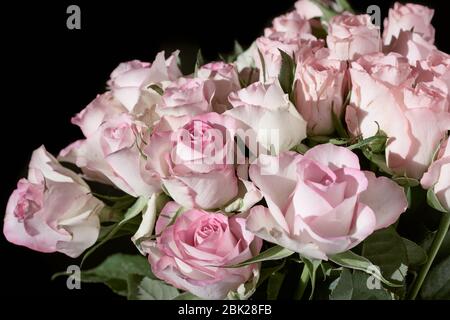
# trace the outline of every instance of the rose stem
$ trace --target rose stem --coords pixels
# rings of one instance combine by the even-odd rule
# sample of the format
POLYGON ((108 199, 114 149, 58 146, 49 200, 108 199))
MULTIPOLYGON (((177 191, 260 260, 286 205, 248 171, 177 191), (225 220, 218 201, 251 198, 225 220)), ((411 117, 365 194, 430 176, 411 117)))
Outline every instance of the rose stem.
POLYGON ((308 284, 310 277, 310 275, 307 267, 305 265, 303 268, 302 274, 301 272, 300 282, 296 291, 294 298, 295 300, 299 300, 301 299, 308 284))
POLYGON ((416 299, 421 287, 432 264, 443 241, 448 230, 450 225, 450 213, 442 213, 443 215, 440 222, 438 229, 433 241, 430 249, 428 253, 428 258, 427 263, 423 265, 417 278, 412 287, 409 297, 412 300, 416 299))

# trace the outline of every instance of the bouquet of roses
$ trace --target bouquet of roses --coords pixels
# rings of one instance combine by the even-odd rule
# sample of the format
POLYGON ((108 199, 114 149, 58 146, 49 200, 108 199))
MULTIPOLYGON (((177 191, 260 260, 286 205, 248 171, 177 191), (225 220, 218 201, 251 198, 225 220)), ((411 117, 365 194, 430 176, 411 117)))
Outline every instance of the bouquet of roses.
POLYGON ((433 46, 435 30, 430 23, 434 11, 421 5, 396 3, 385 20, 382 32, 367 14, 356 15, 346 1, 299 0, 292 11, 274 19, 271 26, 245 51, 236 43, 234 53, 207 64, 199 53, 193 74, 183 75, 180 71, 177 51, 167 57, 161 51, 152 63, 135 60, 120 64, 111 74, 107 90, 71 119, 80 128, 85 138, 68 145, 55 159, 43 146, 33 152, 27 177, 20 180, 7 205, 3 233, 10 242, 41 252, 60 252, 74 258, 82 256, 80 281, 104 283, 117 293, 132 299, 247 299, 253 295, 253 299, 381 299, 450 298, 450 147, 447 139, 450 127, 450 56, 433 46), (135 245, 136 255, 116 253, 95 268, 84 270, 83 263, 107 242, 118 237, 135 245))

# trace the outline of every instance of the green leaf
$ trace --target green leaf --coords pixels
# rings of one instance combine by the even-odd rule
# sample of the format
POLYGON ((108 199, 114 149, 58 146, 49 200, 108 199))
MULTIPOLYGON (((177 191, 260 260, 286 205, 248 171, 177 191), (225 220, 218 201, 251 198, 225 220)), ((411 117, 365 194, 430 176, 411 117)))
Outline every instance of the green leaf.
POLYGON ((385 279, 377 267, 371 262, 367 259, 354 253, 351 251, 345 251, 347 252, 340 253, 329 257, 329 259, 340 266, 352 269, 363 271, 370 274, 387 285, 393 287, 399 287, 403 286, 391 282, 385 279))
POLYGON ((341 273, 340 277, 336 280, 336 284, 332 288, 330 296, 330 300, 392 300, 392 295, 384 288, 381 285, 373 284, 369 275, 363 272, 356 270, 353 273, 349 270, 344 268, 341 273))
POLYGON ((398 184, 401 186, 408 187, 415 187, 419 185, 420 185, 420 183, 417 179, 411 178, 409 178, 405 176, 393 176, 392 179, 393 180, 398 184))
POLYGON ((311 0, 321 11, 322 13, 322 17, 320 18, 324 21, 328 21, 338 13, 322 4, 319 0, 311 0))
POLYGON ((123 219, 114 225, 110 232, 99 242, 88 250, 83 257, 80 266, 81 267, 89 256, 96 250, 101 246, 107 242, 108 240, 112 239, 115 234, 120 230, 123 225, 142 212, 147 203, 148 198, 140 196, 136 201, 126 212, 123 219))
POLYGON ((349 136, 343 124, 341 117, 340 117, 334 112, 334 108, 331 108, 332 118, 333 125, 340 138, 349 138, 349 136))
POLYGON ((436 195, 434 191, 434 185, 432 188, 428 189, 427 194, 427 202, 429 206, 430 206, 436 210, 444 213, 448 213, 449 211, 444 208, 441 204, 436 195))
POLYGON ((408 257, 406 248, 403 240, 397 233, 393 227, 389 227, 384 229, 378 230, 368 237, 363 243, 362 255, 375 265, 380 268, 381 272, 385 277, 391 279, 394 283, 403 284, 408 268, 408 257))
POLYGON ((316 275, 317 270, 321 263, 321 260, 314 259, 310 259, 302 256, 301 259, 304 262, 305 266, 304 266, 308 271, 311 284, 311 292, 309 298, 310 301, 313 297, 315 289, 316 275))
POLYGON ((266 78, 266 69, 264 57, 258 47, 258 53, 261 63, 262 70, 264 83, 267 81, 266 78))
POLYGON ((362 149, 363 147, 373 145, 371 144, 378 145, 387 141, 387 137, 382 135, 377 135, 365 139, 359 142, 348 147, 346 147, 350 150, 358 149, 362 149))
POLYGON ((380 154, 374 153, 367 149, 368 148, 363 148, 362 151, 365 157, 378 167, 380 170, 391 175, 393 175, 393 173, 391 169, 387 166, 384 154, 380 154))
POLYGON ((281 55, 281 66, 279 76, 278 78, 281 86, 284 92, 289 95, 291 94, 293 88, 295 72, 295 67, 296 69, 295 63, 291 56, 287 54, 287 53, 280 49, 278 49, 281 55))
POLYGON ((285 264, 285 260, 283 260, 281 264, 271 267, 261 268, 260 275, 260 277, 258 281, 257 286, 258 287, 266 280, 272 275, 283 268, 285 264))
POLYGON ((281 288, 286 275, 286 273, 282 271, 277 271, 272 274, 269 278, 267 288, 267 299, 270 300, 276 300, 278 297, 279 292, 281 288))
POLYGON ((309 147, 304 144, 301 143, 297 145, 292 148, 291 151, 292 151, 302 154, 307 153, 305 152, 309 150, 309 147))
POLYGON ((404 244, 406 249, 408 260, 410 266, 419 266, 424 264, 427 260, 427 255, 424 249, 417 244, 410 240, 405 238, 402 238, 404 244))
POLYGON ((179 296, 179 293, 177 289, 159 280, 155 280, 150 278, 139 275, 131 274, 128 278, 128 300, 171 300, 179 296))
POLYGON ((335 285, 332 289, 330 296, 330 300, 351 300, 353 293, 353 282, 352 275, 349 269, 344 268, 342 271, 340 276, 336 281, 335 285))
POLYGON ((240 44, 236 39, 234 42, 234 51, 233 53, 235 57, 236 57, 244 52, 244 50, 240 44))
POLYGON ((441 299, 450 300, 450 255, 448 257, 432 268, 425 279, 421 291, 421 297, 424 299, 441 299))
POLYGON ((197 73, 201 66, 202 66, 206 63, 205 62, 200 48, 197 53, 197 56, 195 65, 194 74, 197 75, 197 73))
POLYGON ((164 94, 164 90, 158 85, 157 84, 153 84, 149 86, 148 87, 148 88, 153 90, 158 93, 158 94, 162 96, 164 94))
POLYGON ((293 254, 294 252, 290 250, 280 246, 277 245, 272 247, 252 258, 244 262, 235 265, 227 266, 229 268, 234 268, 246 266, 255 263, 272 260, 279 260, 287 257, 293 254))
MULTIPOLYGON (((81 272, 80 279, 82 282, 91 283, 103 283, 116 293, 123 296, 126 296, 128 292, 128 287, 127 282, 129 274, 135 274, 152 278, 155 278, 151 271, 150 265, 145 257, 138 255, 131 255, 119 253, 110 256, 104 260, 101 264, 94 268, 81 272)), ((53 275, 52 279, 64 275, 70 275, 64 271, 53 275)))
POLYGON ((339 6, 339 7, 343 9, 343 11, 348 11, 346 12, 354 13, 354 11, 352 7, 351 6, 348 1, 344 0, 336 0, 336 1, 339 6))

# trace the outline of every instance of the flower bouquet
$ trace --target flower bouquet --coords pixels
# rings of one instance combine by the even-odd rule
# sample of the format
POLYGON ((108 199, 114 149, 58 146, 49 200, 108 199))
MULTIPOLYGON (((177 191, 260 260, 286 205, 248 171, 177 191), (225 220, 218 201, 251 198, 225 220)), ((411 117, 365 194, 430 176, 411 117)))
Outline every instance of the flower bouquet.
POLYGON ((179 69, 178 50, 167 56, 161 51, 151 63, 137 60, 121 63, 111 74, 107 89, 71 120, 80 128, 85 138, 70 144, 55 158, 42 146, 33 152, 27 177, 20 180, 7 203, 3 232, 8 241, 43 253, 60 252, 81 260, 59 275, 69 275, 68 281, 103 282, 118 294, 131 299, 384 299, 450 299, 450 146, 447 139, 450 127, 450 56, 434 47, 433 10, 420 5, 396 3, 385 20, 383 30, 375 23, 378 17, 355 13, 347 2, 299 0, 292 11, 274 19, 270 27, 245 51, 236 43, 234 52, 207 64, 199 53, 193 74, 185 75, 179 69), (86 269, 83 264, 112 239, 120 238, 136 247, 135 255, 116 252, 95 268, 86 269))

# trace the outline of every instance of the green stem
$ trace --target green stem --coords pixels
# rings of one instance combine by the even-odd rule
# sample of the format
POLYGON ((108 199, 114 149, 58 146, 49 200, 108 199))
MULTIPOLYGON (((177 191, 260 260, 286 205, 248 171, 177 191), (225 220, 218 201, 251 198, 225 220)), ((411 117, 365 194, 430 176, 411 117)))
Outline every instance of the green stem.
POLYGON ((450 225, 450 213, 443 213, 439 226, 438 230, 435 236, 430 249, 428 253, 428 259, 425 265, 421 269, 417 278, 412 287, 409 297, 412 300, 416 299, 419 292, 429 270, 445 237, 450 225))
POLYGON ((294 296, 295 301, 296 300, 300 300, 302 298, 310 279, 310 275, 307 267, 305 266, 304 265, 303 270, 300 278, 300 282, 299 284, 296 292, 294 296))

